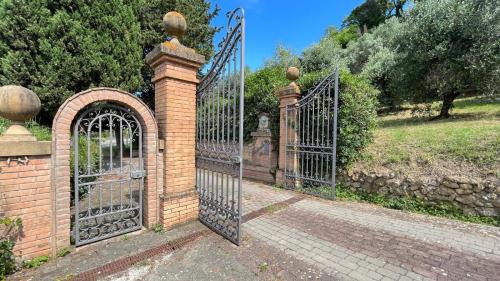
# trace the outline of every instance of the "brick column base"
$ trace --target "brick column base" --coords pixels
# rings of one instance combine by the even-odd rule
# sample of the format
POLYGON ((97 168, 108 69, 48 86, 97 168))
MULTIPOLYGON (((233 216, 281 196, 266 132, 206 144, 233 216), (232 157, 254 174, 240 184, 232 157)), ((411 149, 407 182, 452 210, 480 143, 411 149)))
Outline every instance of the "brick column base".
POLYGON ((198 208, 199 202, 198 193, 195 191, 189 191, 187 192, 182 192, 175 194, 169 194, 163 197, 162 202, 163 211, 161 220, 165 229, 171 229, 177 225, 186 223, 190 221, 196 220, 198 217, 198 208))

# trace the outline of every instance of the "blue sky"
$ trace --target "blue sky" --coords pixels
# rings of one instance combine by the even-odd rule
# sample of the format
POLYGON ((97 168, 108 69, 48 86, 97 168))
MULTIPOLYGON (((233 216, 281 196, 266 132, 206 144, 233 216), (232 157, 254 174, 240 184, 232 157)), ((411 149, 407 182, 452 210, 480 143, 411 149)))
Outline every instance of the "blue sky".
MULTIPOLYGON (((211 23, 216 26, 224 26, 226 22, 225 13, 237 7, 244 7, 246 14, 246 64, 254 70, 261 66, 267 58, 271 57, 277 45, 282 44, 297 53, 316 42, 322 37, 327 27, 332 26, 340 27, 342 20, 349 14, 352 9, 361 4, 365 0, 211 0, 212 5, 218 4, 221 9, 219 16, 211 23)), ((217 43, 221 36, 215 37, 217 43)))

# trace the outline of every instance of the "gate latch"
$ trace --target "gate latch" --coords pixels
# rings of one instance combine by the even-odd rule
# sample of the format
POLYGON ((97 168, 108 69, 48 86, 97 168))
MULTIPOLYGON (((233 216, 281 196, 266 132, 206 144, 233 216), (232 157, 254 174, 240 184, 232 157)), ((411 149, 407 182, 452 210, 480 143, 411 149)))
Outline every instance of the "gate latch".
POLYGON ((131 174, 131 178, 133 179, 137 179, 145 177, 145 170, 135 170, 137 171, 132 171, 131 174))

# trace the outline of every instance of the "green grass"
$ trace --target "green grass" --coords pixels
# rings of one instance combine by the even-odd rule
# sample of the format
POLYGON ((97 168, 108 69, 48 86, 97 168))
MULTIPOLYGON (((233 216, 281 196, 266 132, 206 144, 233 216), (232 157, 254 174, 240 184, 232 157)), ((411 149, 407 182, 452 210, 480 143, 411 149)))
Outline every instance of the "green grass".
MULTIPOLYGON (((41 125, 34 121, 28 121, 27 123, 26 121, 26 126, 31 133, 40 141, 50 141, 51 139, 51 131, 50 127, 45 126, 41 125)), ((4 132, 9 126, 11 122, 7 120, 7 119, 0 117, 0 137, 4 132)))
POLYGON ((357 192, 352 191, 348 188, 341 185, 337 185, 336 190, 336 196, 337 200, 347 201, 364 202, 370 203, 382 206, 387 208, 412 212, 448 218, 467 222, 491 225, 496 226, 500 226, 500 217, 467 216, 463 214, 461 210, 458 209, 451 204, 446 202, 436 203, 425 202, 416 198, 404 197, 386 197, 382 195, 369 193, 357 192))
POLYGON ((366 161, 371 164, 376 163, 384 165, 411 162, 427 164, 431 163, 435 160, 456 161, 466 161, 475 165, 497 169, 500 147, 500 101, 489 98, 469 98, 457 100, 450 119, 435 121, 429 121, 429 117, 413 117, 408 110, 397 114, 384 116, 379 118, 379 128, 375 134, 375 141, 367 150, 366 161))

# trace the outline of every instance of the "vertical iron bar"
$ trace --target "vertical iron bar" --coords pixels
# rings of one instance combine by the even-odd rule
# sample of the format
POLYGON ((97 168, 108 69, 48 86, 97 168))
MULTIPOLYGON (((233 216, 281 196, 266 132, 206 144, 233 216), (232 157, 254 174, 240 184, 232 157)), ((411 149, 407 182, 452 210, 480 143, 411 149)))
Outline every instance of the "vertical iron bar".
POLYGON ((123 168, 123 126, 123 120, 124 119, 120 118, 120 136, 121 137, 117 138, 117 142, 119 138, 120 142, 120 172, 122 172, 123 168))
MULTIPOLYGON (((284 159, 285 165, 283 175, 284 188, 288 188, 288 184, 287 180, 288 174, 287 170, 289 165, 287 160, 288 156, 287 155, 289 151, 288 142, 288 104, 286 104, 285 107, 285 144, 284 159)), ((292 188, 295 189, 295 186, 292 185, 292 188)))
POLYGON ((112 157, 113 153, 112 154, 113 146, 113 125, 113 118, 111 112, 109 115, 109 149, 110 157, 109 170, 110 174, 113 170, 113 161, 112 157))
MULTIPOLYGON (((217 149, 221 149, 219 147, 219 134, 220 114, 220 92, 221 90, 219 85, 217 88, 217 118, 216 116, 217 122, 217 127, 216 129, 217 135, 216 139, 217 143, 217 149)), ((223 85, 224 85, 223 81, 222 84, 223 85)))
POLYGON ((109 185, 110 199, 110 212, 113 212, 113 184, 111 181, 109 185))
POLYGON ((142 151, 143 153, 143 148, 142 137, 143 139, 142 129, 139 124, 137 120, 136 120, 138 124, 139 128, 138 132, 139 136, 138 135, 139 141, 138 145, 139 163, 139 171, 141 172, 141 176, 139 180, 138 178, 139 184, 139 203, 138 201, 139 207, 139 224, 142 224, 142 220, 143 216, 142 212, 143 208, 142 209, 143 203, 142 205, 143 201, 142 195, 144 182, 144 175, 143 170, 144 172, 143 162, 143 158, 142 151))
POLYGON ((78 128, 81 120, 78 120, 73 129, 73 133, 74 147, 73 151, 74 155, 74 197, 75 211, 74 220, 75 220, 73 232, 76 243, 80 243, 79 230, 79 174, 78 168, 79 156, 79 141, 78 128))
POLYGON ((102 184, 99 184, 95 186, 99 189, 99 214, 102 214, 102 184))
POLYGON ((334 111, 333 132, 333 137, 332 158, 332 178, 333 194, 333 198, 335 198, 336 192, 336 159, 336 153, 337 131, 337 120, 338 106, 339 84, 339 76, 338 67, 335 71, 335 81, 334 102, 334 111))
MULTIPOLYGON (((87 175, 89 175, 92 173, 91 164, 92 159, 91 154, 91 127, 93 123, 90 123, 88 128, 87 129, 87 175)), ((76 135, 77 141, 79 141, 79 135, 76 135)))
POLYGON ((240 69, 240 129, 239 133, 240 151, 239 155, 240 159, 239 176, 238 211, 238 223, 237 244, 239 245, 241 233, 241 220, 242 208, 241 204, 242 192, 242 185, 243 163, 242 159, 243 147, 243 143, 244 109, 244 92, 245 78, 244 74, 245 52, 245 19, 243 9, 242 11, 243 15, 241 21, 241 25, 242 31, 241 40, 240 69))
POLYGON ((99 173, 102 173, 102 116, 99 116, 99 173))
MULTIPOLYGON (((234 94, 233 111, 233 134, 233 147, 236 143, 236 118, 237 114, 236 107, 237 100, 236 99, 236 90, 234 94)), ((233 59, 234 66, 234 75, 236 75, 237 71, 237 62, 236 64, 237 58, 237 53, 235 48, 235 50, 233 59)), ((236 82, 237 84, 236 78, 234 82, 235 84, 235 91, 236 89, 236 82)))

